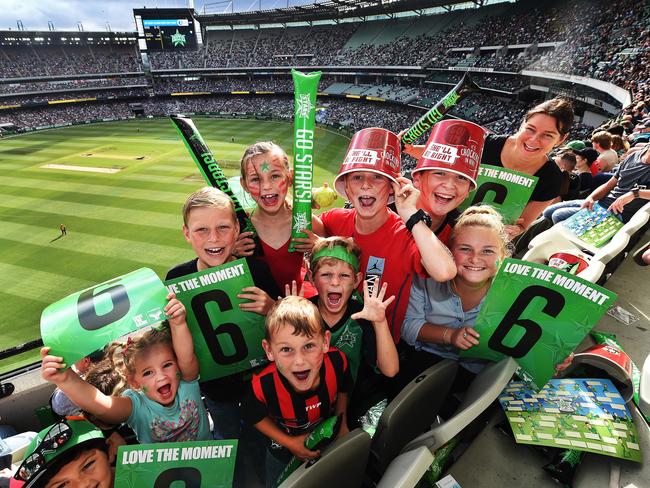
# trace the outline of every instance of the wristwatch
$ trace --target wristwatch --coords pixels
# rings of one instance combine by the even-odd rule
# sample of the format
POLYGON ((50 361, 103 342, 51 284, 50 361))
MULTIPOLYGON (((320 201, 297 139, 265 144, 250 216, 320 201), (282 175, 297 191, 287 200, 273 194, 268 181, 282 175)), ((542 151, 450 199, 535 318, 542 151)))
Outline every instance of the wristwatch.
POLYGON ((640 196, 640 188, 637 186, 635 186, 631 191, 633 194, 634 198, 639 198, 640 196))
POLYGON ((419 209, 406 221, 405 225, 408 231, 412 232, 413 227, 419 222, 422 221, 429 227, 431 226, 432 220, 430 216, 423 210, 419 209))

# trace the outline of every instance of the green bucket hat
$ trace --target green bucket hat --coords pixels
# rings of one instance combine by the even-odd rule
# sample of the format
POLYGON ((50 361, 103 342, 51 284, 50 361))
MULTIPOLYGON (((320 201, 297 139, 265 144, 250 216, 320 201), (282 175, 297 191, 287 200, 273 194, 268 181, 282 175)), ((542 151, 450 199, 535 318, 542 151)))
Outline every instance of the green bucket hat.
POLYGON ((15 478, 26 482, 23 488, 36 487, 38 482, 53 464, 63 454, 74 448, 91 443, 96 443, 100 440, 105 441, 104 433, 82 417, 67 417, 39 432, 27 448, 24 460, 16 473, 15 478))

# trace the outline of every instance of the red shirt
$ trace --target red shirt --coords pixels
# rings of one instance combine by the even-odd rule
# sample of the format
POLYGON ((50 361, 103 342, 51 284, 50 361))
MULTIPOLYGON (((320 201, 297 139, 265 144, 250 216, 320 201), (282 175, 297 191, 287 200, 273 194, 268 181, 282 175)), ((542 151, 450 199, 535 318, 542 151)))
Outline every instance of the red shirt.
MULTIPOLYGON (((320 215, 328 236, 352 237, 361 250, 360 270, 364 273, 364 278, 370 282, 378 279, 388 284, 386 297, 395 296, 395 301, 386 309, 386 315, 395 343, 399 342, 401 329, 409 299, 412 278, 416 272, 426 278, 427 274, 421 262, 420 253, 411 234, 406 228, 400 217, 389 209, 389 218, 379 229, 370 234, 359 234, 355 229, 356 210, 336 208, 320 215)), ((358 289, 363 290, 363 282, 358 289)))
MULTIPOLYGON (((306 270, 302 252, 289 252, 290 239, 283 245, 279 248, 275 249, 260 239, 264 254, 263 256, 256 256, 256 259, 263 261, 269 266, 274 280, 284 295, 285 284, 291 285, 292 280, 296 281, 299 289, 304 280, 306 270)), ((305 297, 309 298, 315 295, 316 291, 311 283, 305 282, 305 297)), ((278 297, 270 297, 274 300, 278 297)))

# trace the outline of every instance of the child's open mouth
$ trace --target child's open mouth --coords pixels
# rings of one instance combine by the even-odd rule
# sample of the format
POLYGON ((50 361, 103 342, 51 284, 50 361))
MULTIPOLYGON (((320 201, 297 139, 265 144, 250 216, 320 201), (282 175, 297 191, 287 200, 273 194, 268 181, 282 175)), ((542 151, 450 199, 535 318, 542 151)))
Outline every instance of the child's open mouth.
POLYGON ((339 305, 341 301, 342 295, 341 293, 327 293, 327 298, 328 304, 333 306, 337 306, 339 305))
POLYGON ((375 203, 376 199, 375 197, 367 196, 362 196, 358 199, 361 206, 362 207, 366 208, 371 207, 375 203))
POLYGON ((446 194, 438 193, 434 193, 435 202, 438 204, 443 205, 450 203, 454 198, 454 196, 446 194))
POLYGON ((262 203, 266 206, 273 206, 277 204, 279 199, 279 195, 277 194, 271 194, 267 195, 262 195, 261 198, 262 203))
POLYGON ((218 256, 222 255, 224 251, 224 247, 215 247, 213 248, 205 248, 205 251, 208 255, 213 256, 218 256))
POLYGON ((303 371, 293 372, 294 377, 299 381, 302 382, 307 380, 309 376, 310 370, 305 370, 303 371))
POLYGON ((164 398, 170 395, 171 393, 171 385, 169 384, 165 384, 167 385, 164 385, 157 390, 160 395, 164 398))

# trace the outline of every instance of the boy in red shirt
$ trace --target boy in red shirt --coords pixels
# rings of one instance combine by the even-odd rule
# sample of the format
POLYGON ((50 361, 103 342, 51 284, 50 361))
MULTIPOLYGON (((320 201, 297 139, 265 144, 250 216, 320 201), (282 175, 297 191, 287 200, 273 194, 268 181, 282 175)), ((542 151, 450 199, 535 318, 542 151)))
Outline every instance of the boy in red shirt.
POLYGON ((377 286, 384 282, 388 283, 387 296, 395 295, 395 301, 387 308, 386 315, 395 344, 399 341, 401 328, 408 302, 412 279, 415 273, 441 281, 447 281, 455 276, 456 268, 450 253, 429 228, 430 218, 424 210, 418 210, 416 206, 419 193, 406 178, 400 177, 400 144, 396 135, 388 130, 377 128, 368 128, 357 132, 351 141, 347 154, 334 183, 336 191, 351 202, 355 209, 334 209, 320 215, 327 236, 352 237, 361 250, 360 269, 371 286, 377 286), (387 204, 395 200, 398 215, 387 208, 387 204))

